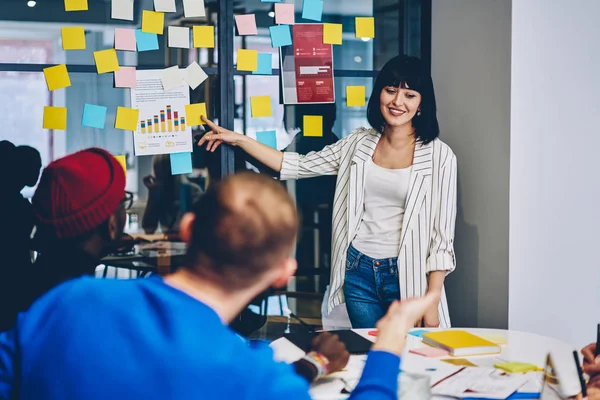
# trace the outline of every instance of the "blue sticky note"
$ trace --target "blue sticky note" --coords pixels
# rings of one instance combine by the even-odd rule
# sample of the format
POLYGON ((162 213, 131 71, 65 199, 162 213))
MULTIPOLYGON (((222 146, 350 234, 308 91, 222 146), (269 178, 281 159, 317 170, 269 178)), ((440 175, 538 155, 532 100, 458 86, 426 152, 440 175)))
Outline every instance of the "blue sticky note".
POLYGON ((172 175, 188 174, 192 173, 192 160, 191 153, 187 152, 185 153, 174 153, 170 154, 170 159, 171 169, 172 175))
POLYGON ((278 25, 269 27, 270 31, 271 39, 272 43, 272 47, 288 46, 292 45, 292 40, 290 26, 288 25, 278 25))
POLYGON ((323 5, 323 0, 303 0, 303 5, 302 18, 305 19, 317 21, 322 21, 323 5))
POLYGON ((107 107, 89 104, 85 104, 84 107, 82 121, 82 126, 87 127, 102 129, 104 129, 107 112, 107 107))
POLYGON ((276 131, 265 131, 261 132, 257 132, 257 141, 268 146, 272 148, 277 149, 276 136, 276 131))
POLYGON ((261 0, 261 2, 270 3, 281 3, 281 0, 261 0))
POLYGON ((252 72, 253 74, 262 75, 271 75, 272 73, 272 53, 259 53, 258 56, 258 66, 257 70, 252 72))
POLYGON ((156 34, 143 32, 141 29, 136 29, 135 34, 137 46, 138 51, 141 52, 145 51, 158 50, 159 48, 158 36, 156 34))
POLYGON ((410 331, 409 334, 416 337, 422 337, 423 335, 424 334, 428 332, 427 330, 416 330, 414 331, 410 331))

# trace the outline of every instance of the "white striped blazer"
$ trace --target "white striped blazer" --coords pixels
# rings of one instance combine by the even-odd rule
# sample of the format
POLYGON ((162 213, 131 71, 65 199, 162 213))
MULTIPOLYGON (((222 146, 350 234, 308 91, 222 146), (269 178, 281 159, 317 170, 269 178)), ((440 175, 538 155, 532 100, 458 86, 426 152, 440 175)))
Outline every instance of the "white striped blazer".
MULTIPOLYGON (((427 289, 427 274, 431 271, 444 270, 451 272, 456 266, 453 246, 456 211, 456 183, 457 173, 456 158, 450 147, 437 139, 426 145, 417 144, 415 152, 404 216, 398 260, 398 269, 401 299, 423 296, 427 289)), ((305 156, 290 152, 284 152, 281 174, 281 180, 307 178, 322 175, 338 175, 333 208, 332 255, 329 297, 327 301, 327 312, 344 303, 343 287, 345 276, 345 264, 348 248, 356 233, 364 212, 364 189, 366 173, 365 162, 372 157, 381 134, 372 129, 359 128, 346 137, 320 151, 309 153, 305 156)), ((445 292, 443 289, 439 307, 440 327, 450 327, 450 320, 445 292)))

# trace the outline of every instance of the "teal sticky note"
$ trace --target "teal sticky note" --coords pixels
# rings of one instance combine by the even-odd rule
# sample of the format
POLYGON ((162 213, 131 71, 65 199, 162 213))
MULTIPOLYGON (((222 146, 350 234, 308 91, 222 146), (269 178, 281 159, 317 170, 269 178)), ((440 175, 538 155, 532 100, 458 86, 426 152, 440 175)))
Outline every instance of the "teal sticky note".
POLYGON ((303 5, 302 18, 315 21, 322 21, 323 5, 323 0, 303 0, 303 5))
POLYGON ((258 66, 257 70, 252 72, 252 74, 261 75, 271 75, 272 73, 272 53, 259 53, 258 56, 258 66))
POLYGON ((85 104, 84 107, 82 121, 82 126, 87 127, 102 129, 104 130, 107 111, 107 107, 89 104, 85 104))
POLYGON ((261 132, 257 132, 257 141, 268 146, 272 148, 277 149, 276 136, 276 131, 265 131, 261 132))
POLYGON ((158 36, 156 34, 143 32, 141 29, 136 29, 135 34, 137 46, 138 51, 141 52, 145 51, 158 50, 159 48, 158 36))
POLYGON ((292 45, 292 40, 290 26, 288 25, 278 25, 269 27, 270 31, 271 39, 272 43, 272 47, 288 46, 292 45))
POLYGON ((414 331, 410 331, 409 334, 416 337, 422 337, 423 335, 424 334, 428 332, 427 330, 416 330, 414 331))
POLYGON ((191 153, 187 152, 185 153, 174 153, 170 154, 170 159, 171 169, 172 175, 189 174, 192 172, 192 160, 191 153))

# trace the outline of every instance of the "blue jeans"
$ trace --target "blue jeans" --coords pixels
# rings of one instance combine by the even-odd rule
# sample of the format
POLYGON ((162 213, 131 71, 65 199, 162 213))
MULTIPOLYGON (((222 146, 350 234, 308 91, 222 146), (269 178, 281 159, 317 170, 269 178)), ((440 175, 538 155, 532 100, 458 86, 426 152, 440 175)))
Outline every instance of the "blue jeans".
POLYGON ((344 292, 347 310, 353 328, 374 328, 377 321, 383 317, 391 303, 400 298, 400 289, 398 275, 398 267, 397 258, 381 259, 374 259, 361 253, 351 245, 347 252, 346 273, 344 287, 344 292))

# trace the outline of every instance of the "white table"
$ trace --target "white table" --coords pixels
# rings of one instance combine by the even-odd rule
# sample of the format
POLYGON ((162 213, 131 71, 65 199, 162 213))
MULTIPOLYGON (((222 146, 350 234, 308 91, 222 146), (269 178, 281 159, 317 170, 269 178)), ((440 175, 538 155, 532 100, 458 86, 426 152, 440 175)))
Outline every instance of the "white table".
MULTIPOLYGON (((581 392, 576 368, 572 353, 575 349, 571 346, 555 339, 535 334, 515 331, 488 329, 473 329, 457 328, 478 335, 501 335, 506 338, 507 344, 502 346, 502 353, 492 356, 482 356, 466 357, 480 365, 489 363, 490 368, 495 362, 508 361, 515 361, 531 363, 543 368, 545 364, 547 356, 550 352, 561 379, 564 391, 571 396, 581 392)), ((275 358, 280 361, 293 362, 302 357, 305 353, 285 338, 280 338, 271 344, 275 354, 275 358)), ((427 346, 417 337, 409 335, 402 359, 402 368, 410 371, 411 363, 416 363, 425 358, 412 354, 408 354, 408 350, 427 346)), ((352 356, 347 368, 347 374, 354 376, 360 375, 362 368, 362 362, 357 359, 365 356, 352 356)), ((353 331, 374 342, 376 338, 367 334, 374 329, 358 329, 353 331)))

